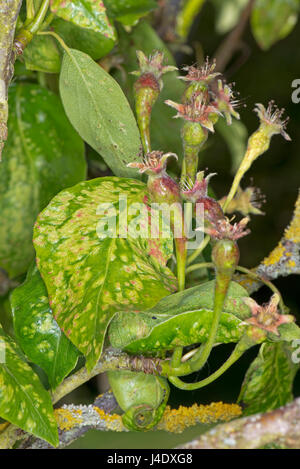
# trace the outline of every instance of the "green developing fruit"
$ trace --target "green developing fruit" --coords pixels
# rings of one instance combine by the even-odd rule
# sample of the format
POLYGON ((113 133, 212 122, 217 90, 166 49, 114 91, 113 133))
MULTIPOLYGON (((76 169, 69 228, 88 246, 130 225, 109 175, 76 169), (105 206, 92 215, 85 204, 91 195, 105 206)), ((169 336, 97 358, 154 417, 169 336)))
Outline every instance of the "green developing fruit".
POLYGON ((169 395, 169 387, 166 379, 157 376, 128 371, 109 371, 108 377, 111 388, 119 405, 124 412, 122 417, 124 425, 130 430, 137 431, 147 431, 159 422, 166 406, 169 395))

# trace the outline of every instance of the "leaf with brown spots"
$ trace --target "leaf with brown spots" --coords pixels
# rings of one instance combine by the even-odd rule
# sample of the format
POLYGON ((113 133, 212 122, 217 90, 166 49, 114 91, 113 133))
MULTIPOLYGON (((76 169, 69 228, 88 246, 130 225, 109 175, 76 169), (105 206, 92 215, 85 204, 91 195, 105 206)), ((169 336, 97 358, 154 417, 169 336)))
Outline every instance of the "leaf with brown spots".
POLYGON ((38 377, 32 369, 24 359, 21 351, 15 342, 8 336, 4 332, 0 325, 0 417, 14 424, 25 431, 45 440, 55 447, 59 443, 57 426, 53 411, 50 395, 43 387, 38 377))
POLYGON ((84 182, 62 192, 56 196, 38 218, 34 231, 34 243, 37 255, 38 266, 47 288, 51 307, 58 324, 74 344, 87 357, 87 365, 90 370, 100 357, 107 326, 116 311, 148 309, 176 289, 176 280, 172 273, 166 266, 167 259, 171 256, 173 248, 172 236, 155 241, 155 250, 152 241, 141 235, 134 237, 132 229, 137 223, 143 231, 148 224, 149 212, 146 204, 147 196, 145 184, 131 179, 108 177, 84 182), (128 237, 122 237, 122 226, 126 210, 118 200, 127 197, 128 217, 128 237), (111 235, 103 238, 103 227, 112 227, 116 219, 116 238, 111 235), (135 210, 142 208, 138 220, 135 210))

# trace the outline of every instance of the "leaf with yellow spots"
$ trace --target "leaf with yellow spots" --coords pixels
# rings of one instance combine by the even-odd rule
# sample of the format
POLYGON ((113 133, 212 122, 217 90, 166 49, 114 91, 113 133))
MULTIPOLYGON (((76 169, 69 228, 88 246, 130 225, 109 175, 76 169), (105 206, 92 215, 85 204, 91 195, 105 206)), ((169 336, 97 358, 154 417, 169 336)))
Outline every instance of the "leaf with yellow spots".
POLYGON ((59 326, 76 346, 87 357, 87 365, 90 370, 100 357, 107 326, 116 311, 131 311, 149 308, 176 289, 176 278, 166 266, 167 259, 171 256, 173 247, 172 237, 152 239, 148 237, 151 232, 149 224, 149 211, 146 185, 136 180, 108 177, 83 182, 58 194, 39 216, 34 231, 34 243, 37 255, 38 268, 46 285, 52 310, 59 326))
POLYGON ((47 374, 51 388, 56 388, 63 380, 75 367, 80 353, 72 343, 60 329, 53 316, 49 303, 47 291, 44 283, 36 266, 34 264, 29 271, 25 282, 13 291, 10 298, 14 322, 14 332, 18 343, 30 361, 40 366, 47 374))
POLYGON ((32 230, 37 215, 59 191, 86 178, 86 166, 83 142, 68 121, 58 96, 37 84, 19 83, 10 87, 9 102, 8 139, 4 147, 0 173, 0 211, 1 215, 0 232, 0 267, 7 271, 11 277, 25 273, 34 257, 34 250, 32 244, 32 230))
POLYGON ((285 342, 269 343, 262 344, 258 356, 251 364, 245 376, 242 386, 238 402, 242 402, 245 408, 244 414, 249 415, 261 412, 266 412, 285 405, 293 399, 293 384, 295 376, 299 368, 299 363, 293 360, 293 353, 296 349, 292 347, 291 343, 285 342))
POLYGON ((25 360, 19 347, 10 337, 6 335, 0 325, 0 417, 12 423, 25 431, 45 440, 55 447, 59 444, 57 425, 54 415, 50 395, 43 387, 38 377, 25 360))

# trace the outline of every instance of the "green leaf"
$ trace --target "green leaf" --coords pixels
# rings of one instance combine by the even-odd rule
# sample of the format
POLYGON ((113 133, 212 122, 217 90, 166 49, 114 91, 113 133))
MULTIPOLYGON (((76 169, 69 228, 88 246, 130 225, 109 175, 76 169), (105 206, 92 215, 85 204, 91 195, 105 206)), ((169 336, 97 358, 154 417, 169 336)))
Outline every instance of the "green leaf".
POLYGON ((127 25, 131 25, 135 23, 139 18, 145 15, 157 7, 157 2, 153 0, 104 0, 104 3, 107 9, 108 16, 112 18, 116 19, 120 22, 127 25))
POLYGON ((211 0, 214 6, 216 11, 216 30, 218 34, 225 34, 235 27, 238 22, 240 18, 241 13, 246 6, 249 0, 228 0, 224 2, 224 0, 211 0))
POLYGON ((34 35, 33 39, 26 47, 24 51, 23 55, 25 62, 26 68, 29 70, 39 71, 47 73, 59 73, 60 67, 60 54, 57 46, 57 42, 52 37, 48 36, 42 36, 34 35))
POLYGON ((50 9, 55 15, 80 27, 92 30, 99 33, 108 38, 115 39, 115 32, 106 14, 106 9, 102 1, 95 2, 94 0, 52 0, 50 3, 50 9))
POLYGON ((287 342, 282 343, 266 343, 261 346, 258 357, 252 362, 245 376, 238 402, 242 402, 246 406, 244 414, 249 415, 260 412, 264 412, 275 409, 291 401, 293 397, 292 390, 294 378, 300 366, 293 363, 291 358, 293 350, 287 342))
POLYGON ((246 126, 240 121, 233 119, 232 123, 229 127, 224 119, 219 119, 215 127, 224 139, 227 145, 231 155, 232 160, 231 167, 231 172, 234 176, 242 160, 246 150, 247 146, 247 142, 248 134, 246 126))
POLYGON ((4 334, 3 330, 0 325, 0 417, 14 424, 25 431, 45 440, 54 446, 58 446, 58 435, 57 426, 49 393, 43 387, 38 377, 24 359, 21 351, 11 338, 4 334))
MULTIPOLYGON (((112 320, 108 331, 110 343, 114 347, 124 349, 132 353, 150 353, 171 350, 178 346, 187 346, 207 340, 213 317, 213 311, 215 281, 211 281, 199 286, 191 288, 164 298, 155 306, 148 311, 136 313, 124 312, 117 313, 112 320)), ((249 309, 244 303, 242 298, 248 295, 244 288, 232 281, 229 290, 220 321, 216 343, 238 342, 247 326, 243 319, 250 315, 249 309)))
POLYGON ((0 326, 2 326, 5 333, 9 335, 14 338, 14 335, 13 320, 11 308, 9 300, 9 294, 5 295, 7 296, 1 297, 0 298, 0 326))
MULTIPOLYGON (((163 77, 164 86, 157 101, 154 105, 151 120, 151 144, 153 149, 160 150, 166 152, 174 152, 180 156, 182 152, 181 129, 182 123, 180 119, 173 119, 175 112, 168 106, 163 101, 170 99, 180 103, 185 86, 183 82, 178 79, 179 73, 175 71, 166 73, 163 77)), ((120 83, 133 106, 133 85, 135 78, 129 73, 138 69, 136 50, 141 50, 148 56, 153 53, 153 50, 160 50, 164 52, 165 59, 165 63, 171 65, 176 65, 173 56, 152 27, 146 21, 141 21, 133 30, 130 35, 123 33, 120 37, 120 48, 124 57, 124 67, 128 73, 126 83, 122 83, 122 79, 120 77, 120 83)))
POLYGON ((67 45, 68 47, 77 49, 89 55, 92 59, 97 60, 107 55, 111 50, 115 44, 115 40, 93 31, 89 29, 79 27, 67 21, 65 21, 57 17, 51 24, 51 29, 59 35, 67 45))
POLYGON ((9 94, 9 104, 8 139, 4 148, 0 172, 0 211, 1 215, 0 234, 0 266, 4 269, 13 277, 25 272, 34 256, 34 250, 32 244, 32 228, 37 215, 46 205, 53 196, 62 189, 76 183, 85 178, 86 168, 83 143, 66 118, 63 108, 59 99, 56 95, 37 85, 24 83, 11 86, 9 94))
MULTIPOLYGON (((213 309, 214 301, 215 281, 212 280, 164 298, 155 306, 151 308, 151 312, 159 312, 171 316, 188 311, 192 311, 202 307, 205 309, 213 309)), ((250 316, 250 309, 244 302, 242 298, 250 295, 248 293, 242 286, 235 282, 231 282, 226 300, 224 304, 224 311, 234 314, 241 319, 245 319, 250 316)))
POLYGON ((252 11, 251 20, 252 31, 255 38, 260 47, 265 50, 269 49, 277 41, 286 37, 292 30, 297 22, 300 2, 297 0, 256 0, 252 11))
POLYGON ((141 150, 140 137, 135 119, 128 103, 122 91, 116 81, 87 55, 77 50, 70 49, 64 55, 60 77, 60 93, 65 110, 72 124, 84 140, 102 156, 114 173, 119 176, 132 176, 138 173, 134 170, 127 168, 128 163, 136 160, 141 150))
POLYGON ((160 299, 175 290, 175 277, 165 265, 172 252, 172 238, 152 239, 145 237, 133 237, 130 226, 137 220, 133 215, 128 215, 128 237, 119 237, 119 211, 123 218, 126 214, 126 209, 119 206, 119 197, 127 198, 128 209, 135 203, 142 204, 145 210, 140 219, 141 227, 148 221, 148 212, 145 203, 147 195, 145 184, 130 179, 108 178, 99 178, 79 184, 58 194, 38 217, 34 232, 34 243, 37 254, 38 266, 47 288, 54 316, 61 328, 82 353, 87 357, 87 367, 92 368, 100 356, 107 327, 114 313, 123 309, 133 310, 151 307, 160 299), (104 236, 103 227, 110 223, 110 228, 104 236), (116 221, 116 229, 113 233, 113 222, 116 221))
POLYGON ((14 327, 16 338, 23 351, 32 362, 40 366, 47 374, 51 388, 55 388, 75 367, 79 356, 79 352, 63 333, 54 319, 49 303, 47 291, 44 283, 36 266, 32 266, 34 267, 29 271, 25 282, 20 286, 15 289, 11 295, 11 303, 14 320, 14 327))

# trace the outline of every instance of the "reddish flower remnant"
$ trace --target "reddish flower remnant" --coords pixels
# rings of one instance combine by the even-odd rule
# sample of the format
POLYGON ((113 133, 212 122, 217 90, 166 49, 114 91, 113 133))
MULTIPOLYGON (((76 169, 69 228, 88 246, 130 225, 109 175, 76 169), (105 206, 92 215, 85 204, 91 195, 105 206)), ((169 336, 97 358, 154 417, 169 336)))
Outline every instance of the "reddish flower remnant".
POLYGON ((271 298, 269 302, 261 306, 257 302, 251 298, 247 297, 243 299, 245 303, 250 307, 252 316, 249 318, 245 321, 259 328, 267 331, 273 333, 278 336, 280 335, 278 328, 281 324, 294 322, 295 318, 291 315, 286 315, 278 313, 278 305, 280 300, 279 296, 276 292, 271 298))

